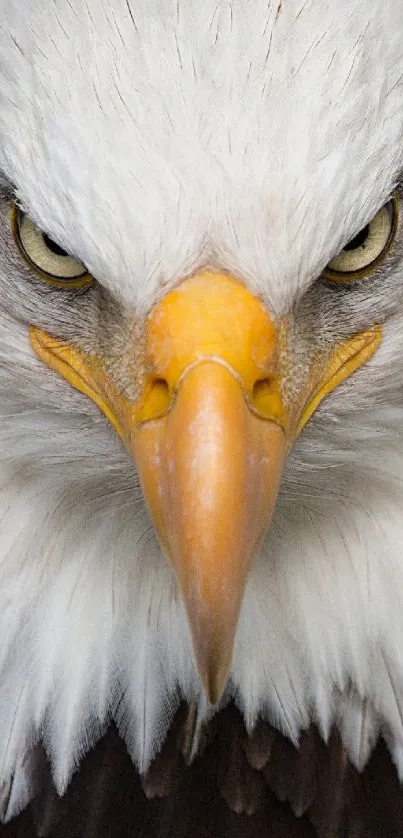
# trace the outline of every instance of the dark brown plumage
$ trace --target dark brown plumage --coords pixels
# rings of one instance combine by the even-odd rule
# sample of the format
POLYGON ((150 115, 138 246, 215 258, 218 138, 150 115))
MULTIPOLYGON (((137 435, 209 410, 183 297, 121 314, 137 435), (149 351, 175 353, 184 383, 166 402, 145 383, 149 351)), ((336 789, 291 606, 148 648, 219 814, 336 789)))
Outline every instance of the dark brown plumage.
POLYGON ((327 747, 313 728, 302 736, 299 751, 266 723, 261 722, 251 737, 247 736, 238 712, 232 705, 219 714, 202 734, 200 752, 190 767, 186 765, 186 736, 189 712, 184 707, 176 717, 167 741, 145 778, 137 773, 115 728, 111 726, 97 747, 87 756, 64 797, 60 799, 53 788, 47 762, 38 756, 38 772, 42 774, 42 790, 22 815, 0 829, 0 838, 181 838, 259 838, 399 838, 403 833, 403 792, 385 746, 379 742, 363 774, 359 775, 348 760, 338 735, 333 732, 327 747))

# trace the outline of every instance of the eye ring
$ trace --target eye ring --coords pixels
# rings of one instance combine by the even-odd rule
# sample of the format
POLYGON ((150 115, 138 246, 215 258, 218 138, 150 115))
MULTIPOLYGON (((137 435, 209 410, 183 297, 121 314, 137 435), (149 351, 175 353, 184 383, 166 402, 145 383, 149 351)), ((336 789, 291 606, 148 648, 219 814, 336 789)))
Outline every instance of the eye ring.
POLYGON ((50 285, 59 289, 68 290, 80 289, 92 284, 93 278, 83 264, 67 253, 45 233, 38 229, 25 213, 20 208, 17 204, 13 203, 11 208, 10 223, 14 240, 21 256, 31 271, 50 285))
POLYGON ((395 238, 399 219, 399 198, 395 192, 373 218, 330 262, 323 273, 324 278, 338 284, 346 284, 355 280, 363 279, 373 274, 376 269, 384 261, 395 238), (376 236, 372 244, 374 248, 374 257, 360 267, 355 266, 360 263, 360 256, 365 259, 364 250, 367 242, 371 243, 371 233, 373 229, 382 243, 380 249, 376 250, 377 245, 376 236), (368 232, 363 240, 359 240, 361 236, 368 228, 368 232), (357 247, 350 247, 356 239, 358 240, 357 247), (387 212, 390 216, 388 222, 385 217, 387 212), (352 266, 352 270, 348 269, 349 261, 352 266), (333 265, 343 265, 343 267, 333 267, 333 265))

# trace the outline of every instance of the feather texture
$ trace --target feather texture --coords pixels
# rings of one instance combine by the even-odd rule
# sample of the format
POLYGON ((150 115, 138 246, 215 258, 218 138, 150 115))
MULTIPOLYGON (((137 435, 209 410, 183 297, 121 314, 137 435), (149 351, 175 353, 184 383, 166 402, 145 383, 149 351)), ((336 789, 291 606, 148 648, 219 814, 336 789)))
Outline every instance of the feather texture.
POLYGON ((359 836, 367 838, 397 837, 400 833, 403 814, 403 793, 385 747, 379 743, 363 775, 359 774, 349 762, 339 737, 333 732, 326 746, 313 728, 303 735, 297 750, 267 724, 261 723, 250 739, 234 707, 228 707, 206 728, 203 750, 190 767, 185 765, 182 752, 187 713, 184 709, 177 715, 166 743, 145 777, 139 775, 135 770, 115 729, 111 728, 95 749, 87 756, 64 798, 58 797, 52 784, 48 765, 38 757, 37 773, 41 775, 41 788, 24 814, 0 829, 0 838, 56 838, 61 835, 79 838, 102 836, 145 838, 228 836, 235 838, 254 838, 261 835, 270 838, 348 838, 359 836))
POLYGON ((278 313, 288 307, 297 289, 301 293, 343 244, 368 221, 384 201, 401 168, 403 50, 400 36, 403 12, 398 0, 339 0, 336 6, 332 0, 295 0, 281 4, 276 0, 205 0, 168 0, 114 0, 113 4, 80 0, 60 6, 51 1, 26 0, 23 16, 19 0, 2 0, 0 131, 0 167, 16 185, 19 199, 39 225, 83 260, 100 282, 131 305, 148 306, 162 289, 196 267, 209 261, 239 273, 278 313))

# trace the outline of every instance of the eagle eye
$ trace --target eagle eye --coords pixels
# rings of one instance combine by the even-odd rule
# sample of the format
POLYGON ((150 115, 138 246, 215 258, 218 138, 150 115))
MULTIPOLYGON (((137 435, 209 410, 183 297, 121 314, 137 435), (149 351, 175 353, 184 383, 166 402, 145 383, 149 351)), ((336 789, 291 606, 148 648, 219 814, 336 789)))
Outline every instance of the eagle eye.
POLYGON ((83 264, 69 254, 55 242, 45 233, 40 230, 21 209, 14 204, 11 211, 11 227, 15 242, 21 255, 28 266, 32 270, 39 276, 50 284, 59 288, 70 289, 82 288, 92 282, 92 278, 83 264))
POLYGON ((330 261, 324 273, 325 278, 337 282, 346 282, 364 277, 371 274, 385 258, 394 239, 397 227, 398 215, 398 198, 394 195, 377 213, 371 221, 352 239, 347 243, 342 251, 330 261))

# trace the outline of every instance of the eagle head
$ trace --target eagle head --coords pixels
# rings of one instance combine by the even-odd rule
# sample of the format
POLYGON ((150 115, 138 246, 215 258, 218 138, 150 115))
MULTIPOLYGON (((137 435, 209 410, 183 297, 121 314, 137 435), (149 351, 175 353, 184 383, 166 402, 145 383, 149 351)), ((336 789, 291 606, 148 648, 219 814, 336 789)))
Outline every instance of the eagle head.
POLYGON ((64 790, 79 759, 113 718, 142 772, 158 749, 180 700, 196 705, 200 723, 233 697, 251 730, 260 714, 293 740, 314 720, 324 737, 335 723, 354 763, 363 766, 379 731, 386 737, 399 768, 403 770, 402 549, 403 288, 402 267, 403 7, 394 0, 287 0, 190 0, 26 2, 3 4, 0 42, 0 562, 0 762, 3 778, 21 778, 7 813, 17 810, 31 793, 27 756, 39 739, 46 745, 58 791, 64 790))

